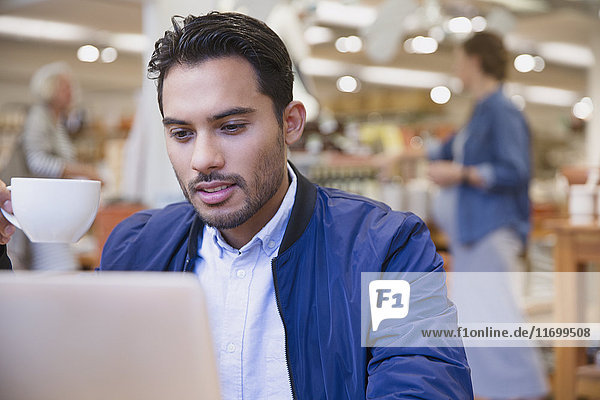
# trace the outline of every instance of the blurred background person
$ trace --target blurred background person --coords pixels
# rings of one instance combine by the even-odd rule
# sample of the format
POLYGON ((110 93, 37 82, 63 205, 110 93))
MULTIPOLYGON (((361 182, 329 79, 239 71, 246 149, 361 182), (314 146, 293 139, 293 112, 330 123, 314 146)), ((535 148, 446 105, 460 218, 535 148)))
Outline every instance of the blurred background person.
MULTIPOLYGON (((474 35, 457 50, 456 73, 463 83, 464 89, 475 102, 470 119, 462 129, 445 143, 428 148, 428 157, 431 161, 428 172, 429 178, 442 187, 433 208, 435 222, 448 234, 454 272, 514 272, 519 270, 520 260, 530 227, 530 206, 528 191, 531 173, 530 158, 530 133, 523 115, 502 92, 509 57, 500 37, 492 33, 482 32, 474 35)), ((540 353, 537 348, 485 348, 471 347, 466 349, 476 397, 492 399, 541 399, 548 391, 540 353)), ((501 279, 488 286, 469 285, 451 288, 451 296, 459 309, 459 322, 519 322, 524 320, 515 297, 515 288, 506 273, 501 279)))
MULTIPOLYGON (((67 178, 100 179, 95 167, 77 162, 74 147, 70 139, 65 124, 73 103, 75 84, 69 67, 65 63, 57 62, 43 66, 35 72, 31 80, 30 86, 35 102, 29 110, 20 142, 25 160, 26 170, 20 172, 18 176, 25 176, 47 178, 67 178)), ((21 232, 9 245, 9 253, 13 261, 22 264, 14 268, 65 270, 74 270, 79 266, 70 245, 61 243, 29 243, 21 232)))

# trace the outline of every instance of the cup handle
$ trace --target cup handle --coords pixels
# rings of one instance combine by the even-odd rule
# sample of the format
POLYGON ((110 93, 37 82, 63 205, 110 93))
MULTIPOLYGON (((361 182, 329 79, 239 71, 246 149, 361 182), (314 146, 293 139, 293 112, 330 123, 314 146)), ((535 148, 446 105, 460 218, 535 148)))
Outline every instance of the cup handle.
MULTIPOLYGON (((7 220, 13 225, 18 228, 22 230, 22 229, 15 216, 2 208, 0 208, 0 211, 7 220)), ((11 186, 6 187, 9 191, 11 190, 11 186)))

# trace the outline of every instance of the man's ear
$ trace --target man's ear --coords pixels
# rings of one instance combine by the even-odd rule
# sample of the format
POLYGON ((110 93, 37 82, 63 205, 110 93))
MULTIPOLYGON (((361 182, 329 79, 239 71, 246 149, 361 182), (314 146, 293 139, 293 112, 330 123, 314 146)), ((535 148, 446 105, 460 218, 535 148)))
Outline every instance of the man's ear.
POLYGON ((302 135, 304 129, 306 118, 306 110, 302 102, 297 101, 293 101, 288 104, 284 111, 283 120, 284 137, 286 145, 290 145, 299 140, 302 135))

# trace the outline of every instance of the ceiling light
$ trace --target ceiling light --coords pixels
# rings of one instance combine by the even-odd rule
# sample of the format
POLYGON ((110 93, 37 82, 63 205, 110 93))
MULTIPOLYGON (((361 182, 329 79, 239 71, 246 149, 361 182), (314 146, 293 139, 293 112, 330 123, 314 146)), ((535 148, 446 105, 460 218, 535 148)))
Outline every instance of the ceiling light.
POLYGON ((348 52, 347 39, 346 37, 341 37, 337 39, 335 43, 335 47, 337 51, 342 53, 346 53, 348 52))
POLYGON ((534 61, 534 65, 533 70, 536 72, 542 72, 545 68, 545 62, 543 58, 539 56, 535 56, 534 58, 533 56, 534 61))
POLYGON ((404 69, 400 68, 376 66, 358 68, 357 74, 362 81, 389 86, 407 87, 429 89, 432 87, 445 84, 448 80, 448 75, 442 73, 427 71, 404 69))
POLYGON ((341 77, 337 79, 336 85, 339 91, 347 93, 350 93, 358 91, 359 85, 359 83, 357 79, 352 76, 347 75, 341 77))
POLYGON ((589 97, 585 97, 575 104, 572 109, 573 115, 577 118, 585 120, 589 119, 592 115, 593 111, 593 105, 589 97))
POLYGON ((77 51, 77 57, 80 61, 85 62, 94 62, 98 59, 100 54, 99 49, 92 45, 85 45, 80 47, 77 51))
POLYGON ((533 70, 535 66, 535 62, 534 57, 528 54, 522 54, 518 56, 517 56, 514 61, 514 66, 516 70, 520 72, 525 73, 529 72, 533 70))
POLYGON ((405 40, 403 47, 404 49, 407 53, 411 54, 415 53, 415 51, 412 42, 413 42, 413 38, 407 38, 409 39, 405 40))
MULTIPOLYGON (((460 80, 443 73, 428 71, 378 66, 368 66, 312 57, 302 61, 300 65, 302 72, 310 76, 330 78, 336 78, 351 73, 363 82, 387 86, 429 89, 433 87, 451 84, 455 93, 460 85, 460 80)), ((571 107, 578 99, 576 92, 568 90, 550 87, 518 85, 508 82, 504 85, 512 94, 521 93, 526 102, 565 107, 571 107)), ((586 103, 591 100, 581 99, 586 103)))
POLYGON ((434 38, 428 37, 418 36, 413 39, 412 44, 413 50, 414 48, 415 53, 422 54, 430 54, 435 52, 438 48, 438 42, 434 38))
POLYGON ((124 51, 136 53, 142 53, 148 50, 153 50, 153 46, 151 46, 151 42, 146 36, 142 34, 122 33, 110 33, 106 39, 106 43, 120 51, 124 51))
POLYGON ((300 64, 300 71, 308 75, 326 77, 338 77, 347 74, 347 63, 342 63, 337 61, 319 58, 313 58, 309 57, 309 58, 302 60, 300 64))
POLYGON ((347 37, 341 37, 336 40, 335 45, 336 48, 339 52, 344 53, 350 52, 351 53, 356 53, 362 51, 363 43, 360 37, 352 35, 347 37))
POLYGON ((316 15, 317 21, 321 23, 342 26, 360 28, 365 28, 373 24, 377 17, 377 10, 372 7, 356 5, 345 5, 338 2, 330 1, 318 1, 316 8, 316 15))
POLYGON ((320 44, 327 43, 333 40, 333 31, 329 28, 318 26, 310 26, 305 30, 304 34, 304 38, 309 45, 316 45, 320 44))
POLYGON ((584 68, 588 68, 594 65, 595 61, 594 55, 590 47, 561 42, 544 42, 537 45, 537 53, 547 61, 554 63, 584 68))
POLYGON ((447 87, 443 86, 438 86, 433 88, 432 88, 430 92, 430 97, 433 102, 437 104, 445 104, 449 101, 451 97, 451 93, 449 89, 447 87))
POLYGON ((71 41, 75 38, 81 37, 89 33, 90 29, 78 25, 67 23, 17 17, 4 15, 0 15, 0 34, 34 39, 39 40, 71 41))
POLYGON ((346 39, 346 46, 349 52, 354 53, 360 52, 363 46, 363 43, 360 37, 352 35, 353 36, 348 36, 346 39))
POLYGON ((118 56, 118 53, 116 49, 112 47, 107 47, 101 51, 100 57, 103 63, 110 63, 115 62, 118 56))
POLYGON ((476 16, 471 19, 472 29, 475 32, 481 32, 485 30, 487 26, 487 21, 484 17, 480 16, 476 16))
POLYGON ((470 33, 472 30, 472 25, 471 20, 465 17, 456 17, 448 20, 448 29, 450 32, 459 34, 463 33, 470 33))
POLYGON ((72 43, 93 42, 104 43, 121 51, 137 53, 142 53, 149 49, 150 42, 146 36, 142 34, 124 33, 115 33, 103 31, 99 31, 82 25, 37 19, 0 15, 0 35, 12 37, 46 41, 55 41, 72 43))
POLYGON ((564 107, 571 107, 577 98, 576 92, 568 90, 556 88, 539 86, 525 86, 523 89, 523 95, 527 102, 534 103, 564 107))

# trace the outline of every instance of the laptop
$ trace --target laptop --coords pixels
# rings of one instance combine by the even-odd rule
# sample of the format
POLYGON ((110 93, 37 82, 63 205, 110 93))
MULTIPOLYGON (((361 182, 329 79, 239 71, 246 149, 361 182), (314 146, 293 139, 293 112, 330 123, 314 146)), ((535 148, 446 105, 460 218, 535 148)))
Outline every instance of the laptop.
POLYGON ((218 378, 207 314, 201 288, 195 276, 172 273, 125 273, 113 272, 74 274, 57 274, 26 272, 2 272, 0 276, 0 400, 112 400, 219 399, 218 378))

